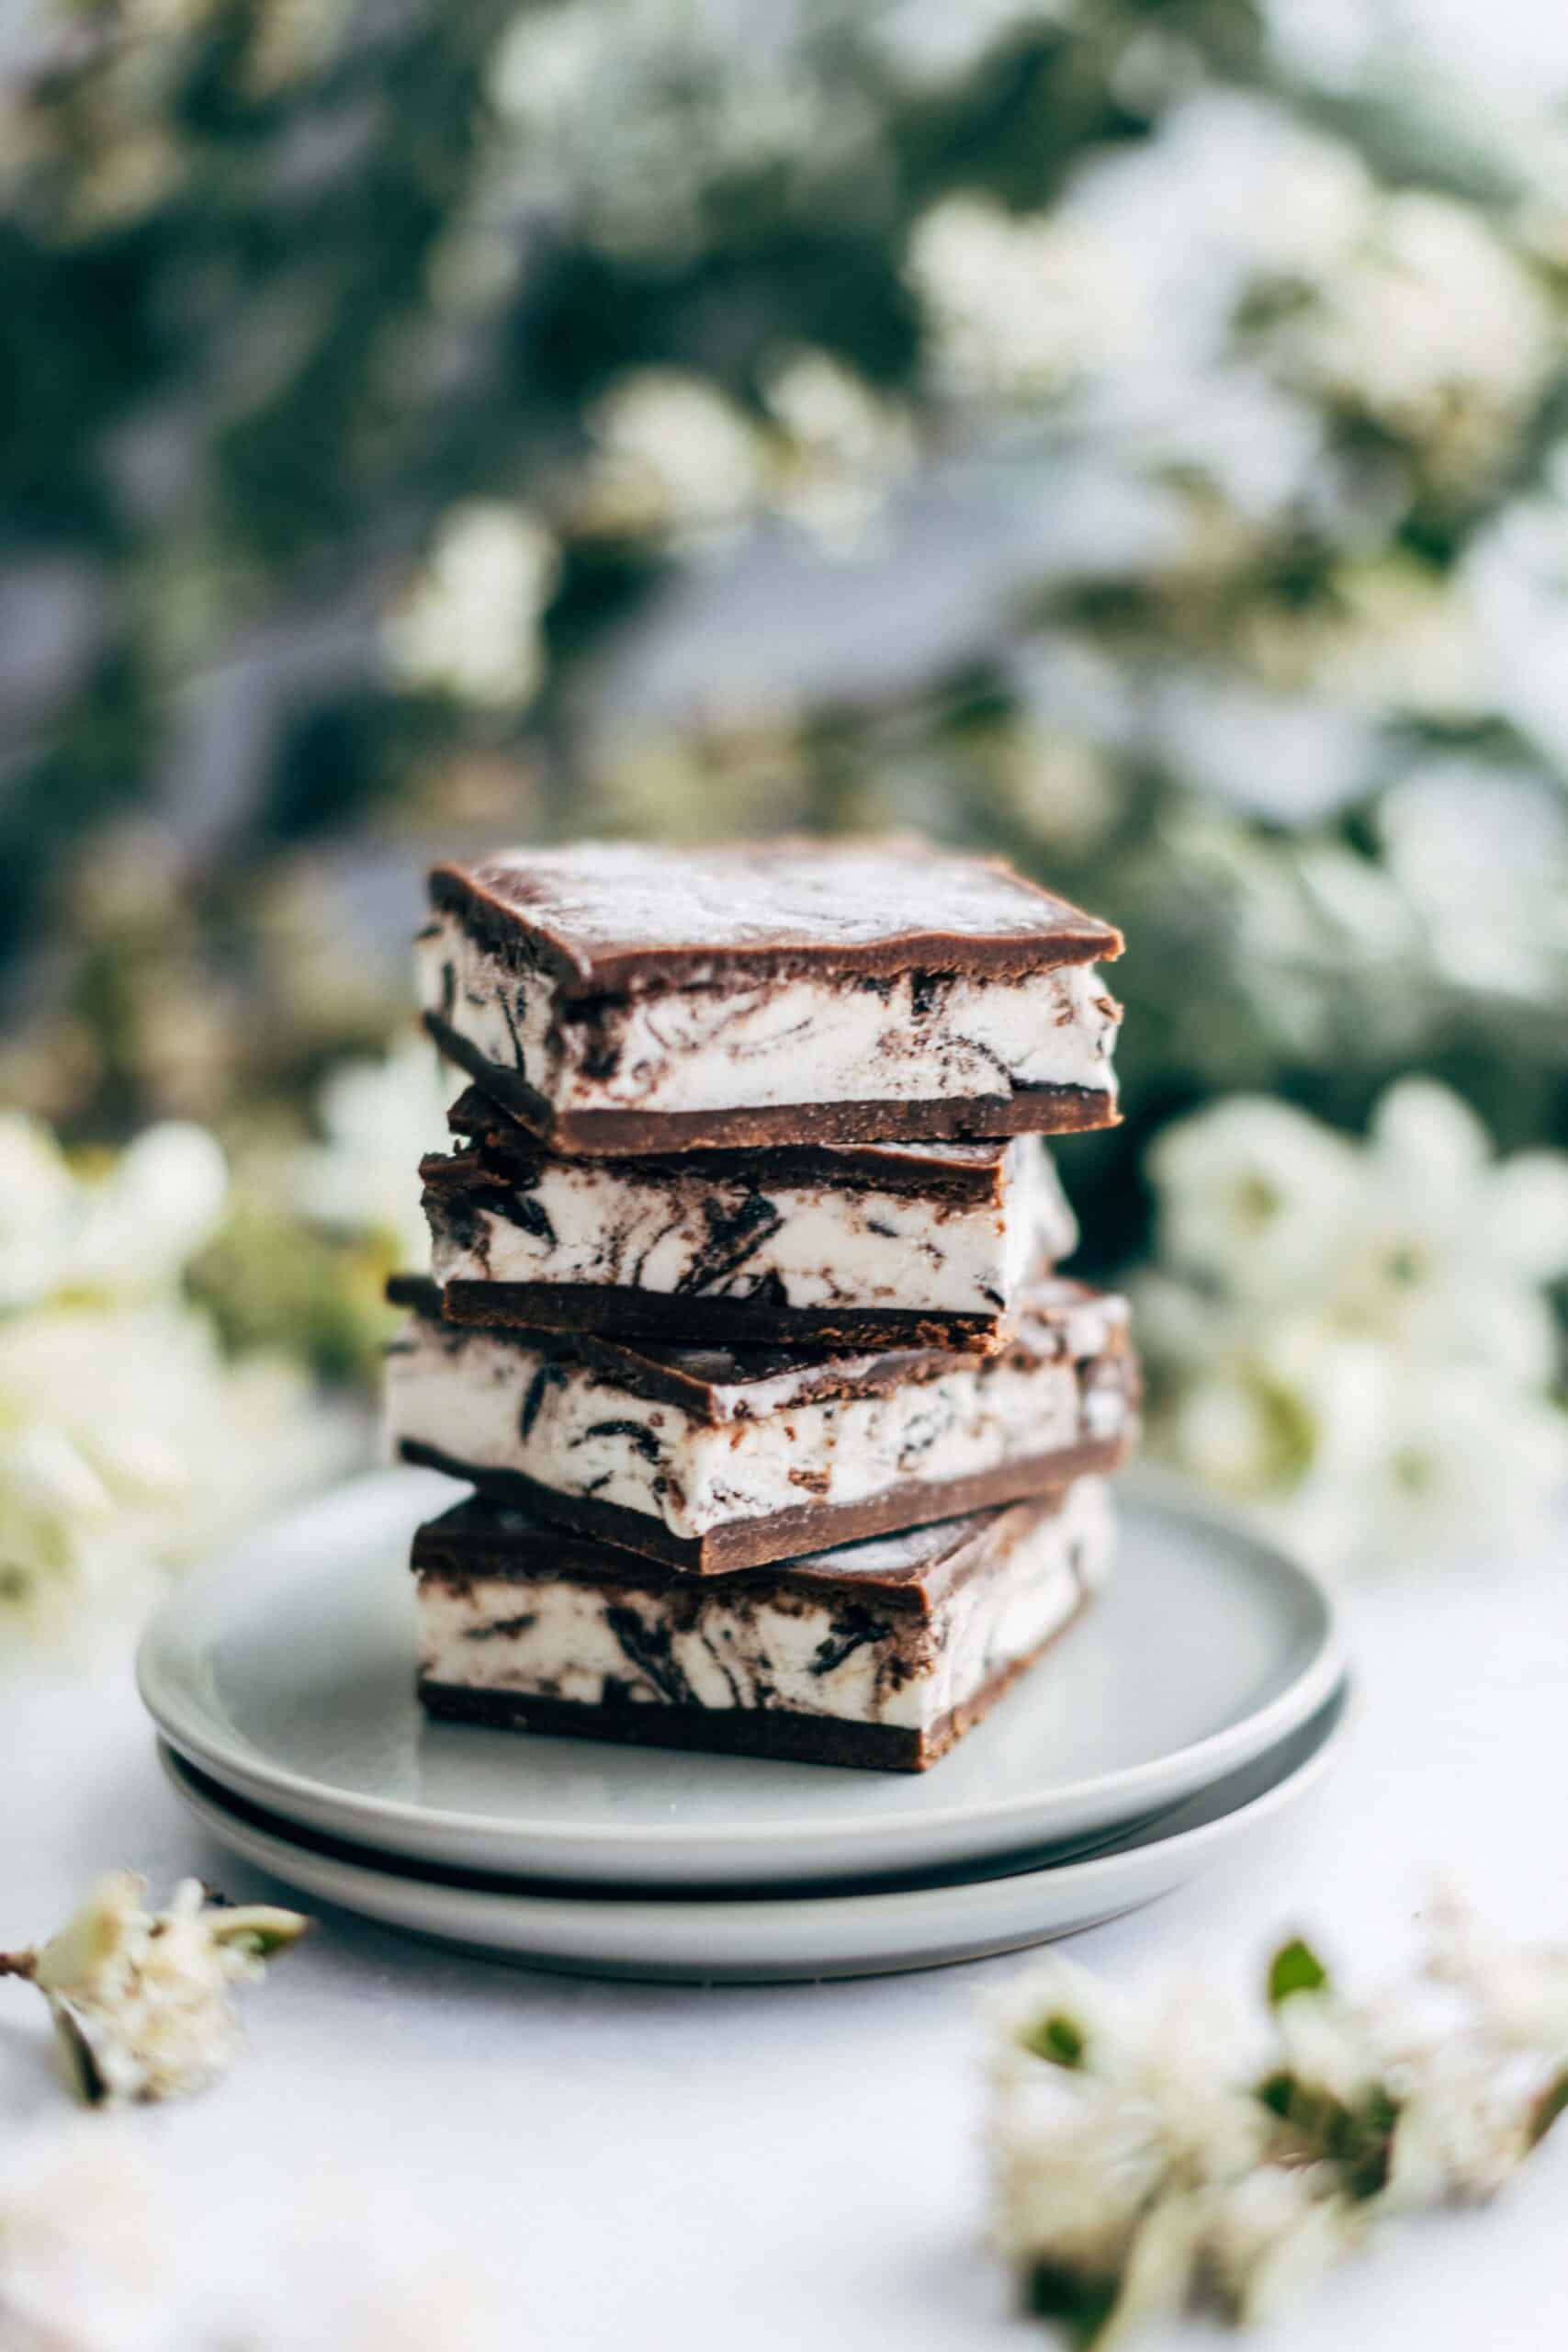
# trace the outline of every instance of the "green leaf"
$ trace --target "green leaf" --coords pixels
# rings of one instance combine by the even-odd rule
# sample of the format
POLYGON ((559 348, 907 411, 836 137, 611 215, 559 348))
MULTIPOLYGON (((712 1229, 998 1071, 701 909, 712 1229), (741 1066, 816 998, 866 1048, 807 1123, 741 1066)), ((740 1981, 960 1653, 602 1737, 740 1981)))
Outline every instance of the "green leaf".
POLYGON ((1390 2137, 1382 2140, 1370 2139, 1345 2161, 1343 2175, 1345 2193, 1354 2200, 1363 2201, 1381 2193, 1388 2186, 1393 2156, 1393 2143, 1390 2137))
POLYGON ((1532 2149, 1539 2145, 1568 2107, 1568 2068, 1559 2073, 1538 2097, 1530 2111, 1527 2132, 1527 2145, 1532 2149))
POLYGON ((1289 2120, 1295 2103, 1297 2087, 1295 2075, 1287 2071, 1280 2071, 1268 2077, 1258 2086, 1257 2097, 1267 2109, 1281 2120, 1289 2120))
POLYGON ((70 2088, 85 2105, 96 2106, 107 2101, 108 2086, 83 2018, 73 2003, 62 1997, 54 1997, 49 2002, 61 2060, 70 2088))
POLYGON ((1068 2070, 1074 2070, 1081 2066, 1088 2039, 1081 2025, 1066 2013, 1055 2012, 1038 2021, 1025 2037, 1025 2047, 1049 2062, 1068 2070))
POLYGON ((1077 2346, 1090 2346, 1110 2321, 1120 2292, 1120 2280, 1114 2277, 1083 2274, 1043 2259, 1032 2265, 1026 2280, 1025 2300, 1029 2311, 1065 2328, 1077 2346))
POLYGON ((213 1943, 239 1945, 257 1957, 267 1958, 300 1939, 311 1924, 307 1917, 274 1905, 226 1905, 207 1919, 208 1928, 213 1943))
POLYGON ((1382 2084, 1372 2084, 1353 2107, 1341 2108, 1328 2152, 1343 2165, 1345 2192, 1354 2199, 1363 2199, 1380 2193, 1387 2185, 1392 2165, 1393 2138, 1400 2112, 1399 2104, 1382 2084))
POLYGON ((1276 2006, 1299 1992, 1323 1990, 1328 1984, 1328 1972, 1303 1939, 1297 1938, 1286 1943, 1275 1953, 1269 1971, 1267 1990, 1269 2006, 1276 2006))
POLYGON ((1321 2086, 1306 2083, 1290 2070, 1280 2070, 1256 2086, 1254 2096, 1289 2129, 1298 2155, 1339 2166, 1344 2194, 1359 2200, 1376 2194, 1387 2185, 1399 2104, 1382 2084, 1372 2084, 1353 2106, 1321 2086))

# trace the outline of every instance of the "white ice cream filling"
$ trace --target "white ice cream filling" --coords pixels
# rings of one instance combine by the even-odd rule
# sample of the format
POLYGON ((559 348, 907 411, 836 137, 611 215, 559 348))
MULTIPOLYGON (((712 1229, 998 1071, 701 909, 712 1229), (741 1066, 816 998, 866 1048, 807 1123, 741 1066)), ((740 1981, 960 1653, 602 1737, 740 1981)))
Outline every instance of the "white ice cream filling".
POLYGON ((420 1663, 424 1677, 447 1685, 600 1704, 608 1691, 635 1703, 775 1710, 918 1729, 938 1723, 1009 1666, 1032 1655, 1063 1625, 1108 1569, 1113 1542, 1112 1514, 1104 1481, 1085 1478, 1070 1490, 1060 1512, 1044 1514, 1001 1560, 955 1585, 923 1625, 889 1611, 881 1631, 851 1645, 834 1640, 834 1625, 853 1594, 751 1589, 726 1578, 673 1605, 669 1594, 552 1577, 476 1577, 457 1585, 432 1579, 419 1586, 420 1663))
POLYGON ((809 1184, 768 1187, 764 1208, 735 1246, 716 1249, 713 1237, 757 1202, 757 1185, 742 1176, 725 1182, 705 1175, 640 1174, 634 1164, 547 1159, 526 1194, 528 1224, 493 1209, 462 1210, 460 1240, 437 1209, 432 1224, 436 1280, 632 1287, 655 1294, 748 1299, 761 1290, 792 1307, 1000 1313, 1026 1281, 1072 1251, 1077 1227, 1048 1154, 1034 1137, 1021 1137, 1006 1154, 1002 1208, 809 1184))
POLYGON ((630 997, 592 1023, 558 1015, 558 989, 547 972, 505 967, 447 910, 432 919, 416 949, 420 1001, 487 1061, 513 1071, 558 1111, 635 1110, 679 1113, 851 1101, 946 1100, 1052 1085, 1111 1091, 1111 1055, 1121 1013, 1093 966, 1068 964, 1012 978, 956 974, 946 979, 928 1009, 916 1010, 917 975, 904 972, 874 986, 800 977, 679 986, 630 997), (604 1057, 604 1022, 616 1051, 604 1057))
MULTIPOLYGON (((682 1540, 796 1507, 853 1505, 908 1481, 947 1482, 1053 1453, 1088 1438, 1111 1439, 1126 1425, 1131 1408, 1112 1363, 1103 1382, 1067 1359, 955 1358, 953 1370, 879 1393, 796 1403, 758 1383, 747 1391, 749 1414, 713 1427, 669 1402, 652 1401, 569 1359, 556 1359, 481 1329, 463 1329, 416 1317, 388 1356, 388 1411, 393 1441, 413 1442, 474 1471, 513 1471, 567 1496, 589 1498, 653 1516, 682 1540)), ((1086 1300, 1083 1319, 1100 1336, 1114 1300, 1086 1300)))

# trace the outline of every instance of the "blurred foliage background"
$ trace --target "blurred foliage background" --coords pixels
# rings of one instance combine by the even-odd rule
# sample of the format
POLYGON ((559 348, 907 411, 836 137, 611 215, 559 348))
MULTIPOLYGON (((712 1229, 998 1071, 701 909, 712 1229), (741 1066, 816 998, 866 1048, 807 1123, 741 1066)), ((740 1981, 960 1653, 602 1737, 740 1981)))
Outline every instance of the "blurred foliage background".
POLYGON ((336 1376, 367 1364, 378 1282, 407 1226, 423 1080, 334 1067, 381 1048, 406 1008, 406 945, 429 853, 581 831, 702 834, 909 824, 1005 854, 1125 927, 1124 1126, 1060 1155, 1099 1269, 1149 1248, 1148 1145, 1176 1116, 1235 1091, 1268 1091, 1353 1131, 1400 1072, 1445 1080, 1509 1148, 1568 1136, 1568 22, 1527 0, 112 0, 12 20, 0 62, 0 864, 5 876, 0 1091, 77 1143, 114 1142, 171 1114, 216 1127, 241 1178, 227 1223, 190 1276, 233 1342, 279 1340, 336 1376))

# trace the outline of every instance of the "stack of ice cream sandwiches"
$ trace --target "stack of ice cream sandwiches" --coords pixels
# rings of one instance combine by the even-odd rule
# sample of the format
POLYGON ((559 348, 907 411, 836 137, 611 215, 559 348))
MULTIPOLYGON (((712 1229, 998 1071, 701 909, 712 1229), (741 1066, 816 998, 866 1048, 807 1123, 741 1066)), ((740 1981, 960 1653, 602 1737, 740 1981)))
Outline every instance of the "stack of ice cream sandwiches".
POLYGON ((996 863, 899 842, 777 842, 698 851, 606 843, 511 852, 435 869, 417 956, 426 1026, 457 1073, 450 1146, 422 1163, 434 1275, 393 1285, 410 1315, 389 1356, 389 1425, 401 1456, 456 1475, 474 1492, 415 1535, 422 1700, 436 1714, 542 1732, 910 1770, 935 1762, 1073 1620, 1107 1568, 1113 1537, 1107 1478, 1133 1442, 1138 1390, 1124 1301, 1059 1275, 1076 1233, 1042 1135, 1111 1124, 1116 1007, 1094 967, 1122 949, 1117 933, 996 863))

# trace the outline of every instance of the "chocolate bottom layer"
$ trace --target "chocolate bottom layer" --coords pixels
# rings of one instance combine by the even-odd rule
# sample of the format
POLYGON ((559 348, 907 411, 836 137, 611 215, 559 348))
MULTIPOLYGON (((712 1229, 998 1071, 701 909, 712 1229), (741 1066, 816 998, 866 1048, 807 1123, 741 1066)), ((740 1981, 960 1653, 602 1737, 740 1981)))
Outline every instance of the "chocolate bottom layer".
POLYGON ((510 1068, 488 1061, 438 1014, 425 1012, 423 1023, 443 1055, 470 1074, 492 1098, 548 1146, 566 1154, 636 1156, 692 1149, 996 1137, 1023 1133, 1062 1133, 1097 1129, 1117 1125, 1121 1116, 1112 1092, 1066 1084, 1010 1090, 1007 1093, 960 1098, 829 1102, 690 1112, 561 1111, 510 1068))
POLYGON ((429 1713, 439 1718, 546 1736, 569 1736, 628 1744, 893 1771, 920 1772, 939 1761, 1068 1629, 1076 1615, 1026 1657, 1010 1661, 985 1684, 932 1724, 919 1729, 770 1709, 718 1709, 634 1702, 600 1705, 538 1698, 496 1690, 478 1690, 420 1678, 417 1695, 429 1713))
POLYGON ((604 1542, 694 1573, 712 1574, 808 1554, 911 1526, 929 1524, 1066 1487, 1077 1477, 1111 1472, 1125 1459, 1133 1439, 1130 1430, 1111 1439, 1086 1442, 970 1476, 942 1481, 908 1480, 852 1505, 807 1504, 754 1520, 731 1521, 695 1538, 678 1537, 650 1514, 593 1498, 568 1494, 512 1470, 479 1470, 422 1442, 405 1438, 398 1448, 403 1460, 462 1479, 486 1494, 604 1542))
POLYGON ((664 1344, 811 1346, 830 1351, 898 1345, 987 1352, 999 1344, 1006 1329, 1002 1314, 866 1307, 806 1308, 767 1303, 766 1299, 650 1292, 627 1285, 552 1284, 457 1280, 446 1282, 442 1294, 445 1319, 459 1324, 546 1330, 598 1332, 613 1337, 651 1340, 664 1344))

